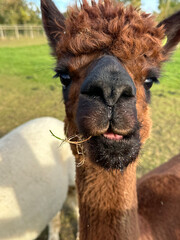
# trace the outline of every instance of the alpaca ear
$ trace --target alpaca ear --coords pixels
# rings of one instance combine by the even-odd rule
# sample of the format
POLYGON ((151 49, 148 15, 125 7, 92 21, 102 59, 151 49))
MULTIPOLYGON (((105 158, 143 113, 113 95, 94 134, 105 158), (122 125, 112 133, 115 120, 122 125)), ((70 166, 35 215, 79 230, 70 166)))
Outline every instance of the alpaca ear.
POLYGON ((45 31, 49 41, 50 45, 55 53, 56 46, 58 41, 59 41, 61 34, 62 33, 65 26, 65 18, 61 12, 60 14, 60 12, 55 5, 52 0, 41 0, 41 4, 42 20, 45 31))
POLYGON ((165 33, 167 37, 167 41, 164 47, 165 53, 166 54, 170 53, 177 45, 180 41, 180 11, 179 11, 177 12, 171 16, 165 19, 158 24, 158 28, 159 27, 163 25, 164 25, 165 33))

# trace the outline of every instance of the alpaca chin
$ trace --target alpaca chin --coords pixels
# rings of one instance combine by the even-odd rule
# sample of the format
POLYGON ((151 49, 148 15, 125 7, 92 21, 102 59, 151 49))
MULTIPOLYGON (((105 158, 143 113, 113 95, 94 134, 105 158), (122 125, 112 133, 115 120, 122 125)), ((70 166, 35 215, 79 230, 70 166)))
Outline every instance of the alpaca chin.
POLYGON ((137 159, 140 149, 141 145, 139 135, 139 131, 137 130, 131 135, 127 137, 125 137, 121 140, 120 141, 116 141, 105 138, 103 135, 99 136, 92 137, 88 143, 87 144, 87 149, 88 149, 87 153, 89 156, 90 160, 91 160, 97 164, 105 169, 109 170, 112 169, 116 169, 122 171, 131 163, 137 159))

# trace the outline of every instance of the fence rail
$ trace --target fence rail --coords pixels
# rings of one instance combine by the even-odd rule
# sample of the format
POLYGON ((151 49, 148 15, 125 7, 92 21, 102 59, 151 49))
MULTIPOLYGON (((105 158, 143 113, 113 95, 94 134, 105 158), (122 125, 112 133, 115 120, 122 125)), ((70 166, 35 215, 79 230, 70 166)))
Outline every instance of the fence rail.
POLYGON ((20 39, 18 38, 24 37, 28 37, 33 38, 41 36, 45 36, 45 34, 42 26, 26 25, 0 25, 0 39, 13 38, 20 39))

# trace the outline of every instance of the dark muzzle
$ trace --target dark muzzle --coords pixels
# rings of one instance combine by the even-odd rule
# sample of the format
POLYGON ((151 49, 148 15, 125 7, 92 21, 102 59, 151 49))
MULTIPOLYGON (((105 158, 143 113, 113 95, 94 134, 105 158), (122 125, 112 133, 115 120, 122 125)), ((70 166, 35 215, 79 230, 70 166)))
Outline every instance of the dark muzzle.
POLYGON ((116 57, 110 56, 107 55, 102 57, 98 60, 91 66, 91 70, 89 71, 87 76, 81 88, 81 94, 84 94, 89 96, 90 97, 98 97, 107 105, 112 107, 113 106, 123 97, 135 97, 136 93, 136 89, 133 81, 127 72, 121 64, 116 57))

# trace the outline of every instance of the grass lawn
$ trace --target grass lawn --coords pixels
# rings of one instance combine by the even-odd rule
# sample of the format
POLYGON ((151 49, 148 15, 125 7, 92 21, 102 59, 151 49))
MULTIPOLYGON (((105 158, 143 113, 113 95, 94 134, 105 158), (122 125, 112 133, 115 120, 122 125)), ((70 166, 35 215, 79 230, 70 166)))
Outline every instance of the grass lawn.
MULTIPOLYGON (((64 117, 64 110, 61 92, 61 86, 58 79, 52 79, 54 65, 54 61, 50 55, 50 50, 45 40, 46 39, 32 40, 27 39, 18 41, 0 41, 0 129, 0 137, 8 132, 15 127, 31 119, 43 116, 53 116, 63 120, 64 117)), ((162 76, 160 80, 161 84, 152 86, 152 113, 153 127, 151 137, 147 142, 144 147, 141 154, 141 161, 138 170, 138 177, 153 168, 166 161, 171 157, 180 152, 180 140, 179 142, 180 131, 180 47, 174 55, 171 62, 165 64, 162 76)), ((61 240, 66 240, 73 239, 73 232, 70 237, 71 226, 68 219, 63 214, 62 233, 61 240)), ((47 238, 42 236, 41 240, 45 240, 47 238)))
POLYGON ((61 86, 59 81, 52 78, 53 76, 54 61, 50 54, 50 50, 44 39, 44 45, 40 39, 39 43, 36 39, 35 45, 27 46, 16 46, 16 42, 10 45, 8 41, 6 48, 4 41, 0 42, 0 103, 0 136, 2 136, 13 128, 21 124, 30 119, 42 116, 53 116, 63 120, 64 112, 64 108, 62 103, 61 86), (2 43, 3 47, 1 47, 2 43))

